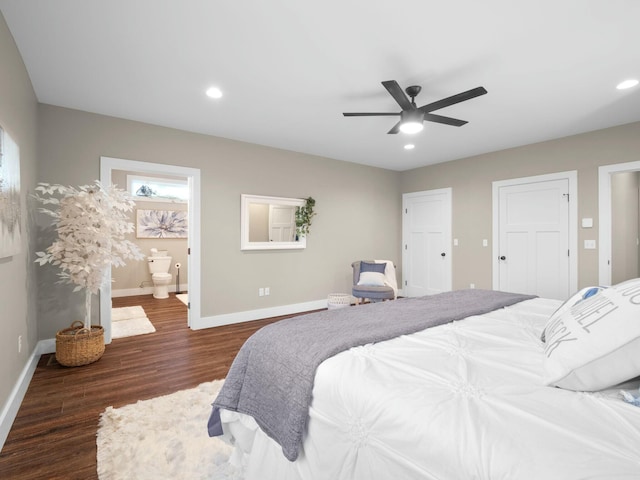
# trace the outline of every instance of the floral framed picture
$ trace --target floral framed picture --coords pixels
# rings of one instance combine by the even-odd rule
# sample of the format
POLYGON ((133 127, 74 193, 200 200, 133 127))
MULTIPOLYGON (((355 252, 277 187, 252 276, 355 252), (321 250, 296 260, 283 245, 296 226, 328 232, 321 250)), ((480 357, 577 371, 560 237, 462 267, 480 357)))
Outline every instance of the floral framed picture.
POLYGON ((188 234, 188 228, 187 211, 181 210, 145 210, 137 209, 136 232, 136 238, 187 238, 188 234))

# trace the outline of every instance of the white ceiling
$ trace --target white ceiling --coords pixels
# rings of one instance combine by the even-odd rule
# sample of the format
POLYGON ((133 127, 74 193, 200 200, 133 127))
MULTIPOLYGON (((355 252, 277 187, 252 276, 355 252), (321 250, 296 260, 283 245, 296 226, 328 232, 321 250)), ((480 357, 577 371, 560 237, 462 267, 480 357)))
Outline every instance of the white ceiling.
POLYGON ((526 2, 510 0, 326 0, 311 2, 300 0, 106 0, 0 0, 0 8, 16 41, 40 102, 395 170, 402 170, 608 127, 640 120, 640 87, 620 92, 614 86, 626 78, 640 78, 640 0, 538 0, 526 2), (418 106, 482 85, 489 94, 434 112, 470 121, 460 128, 426 122, 424 131, 414 136, 385 134, 397 121, 396 117, 344 118, 341 112, 396 111, 401 110, 379 82, 396 79, 403 88, 416 83, 424 88, 416 100, 418 106), (223 99, 211 100, 203 92, 213 84, 224 91, 223 99), (417 145, 413 152, 402 149, 407 142, 417 145))

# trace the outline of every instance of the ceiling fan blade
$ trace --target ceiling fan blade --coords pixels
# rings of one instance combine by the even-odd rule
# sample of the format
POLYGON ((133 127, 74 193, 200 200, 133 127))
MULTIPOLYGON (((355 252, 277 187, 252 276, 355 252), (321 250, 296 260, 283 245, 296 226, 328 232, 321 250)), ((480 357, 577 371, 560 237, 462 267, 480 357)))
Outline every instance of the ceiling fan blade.
POLYGON ((465 125, 467 121, 457 119, 438 115, 429 113, 424 114, 424 120, 458 127, 465 125))
POLYGON ((458 103, 486 94, 487 90, 483 87, 479 87, 472 89, 446 98, 423 106, 418 108, 420 110, 426 113, 436 110, 458 103))
POLYGON ((399 113, 344 113, 342 114, 346 117, 355 116, 398 116, 401 114, 399 113))
POLYGON ((383 81, 382 83, 383 85, 401 107, 404 110, 413 110, 414 108, 410 101, 402 89, 399 85, 394 79, 390 81, 383 81))
POLYGON ((387 132, 389 134, 396 134, 400 131, 399 130, 402 123, 402 121, 401 121, 397 123, 392 129, 387 132))

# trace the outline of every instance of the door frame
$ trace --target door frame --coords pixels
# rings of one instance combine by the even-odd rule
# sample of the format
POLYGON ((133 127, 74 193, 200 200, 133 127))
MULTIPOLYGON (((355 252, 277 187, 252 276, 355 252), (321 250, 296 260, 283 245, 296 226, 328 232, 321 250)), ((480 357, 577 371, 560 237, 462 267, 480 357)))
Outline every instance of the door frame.
MULTIPOLYGON (((195 168, 122 159, 102 156, 100 160, 100 182, 107 185, 112 183, 112 170, 120 170, 138 172, 142 173, 167 175, 187 177, 189 188, 188 215, 188 235, 187 244, 190 252, 187 258, 187 281, 189 296, 188 323, 189 327, 199 322, 201 314, 200 309, 201 304, 200 265, 200 170, 195 168)), ((111 307, 111 269, 108 269, 105 281, 105 286, 100 289, 100 324, 104 327, 105 341, 106 345, 112 341, 111 307)))
POLYGON ((406 247, 408 239, 408 234, 407 230, 408 226, 405 221, 406 216, 407 200, 414 197, 420 197, 428 195, 437 195, 448 194, 450 216, 449 221, 449 230, 448 234, 449 244, 447 246, 449 254, 447 259, 448 269, 448 276, 447 291, 451 291, 453 287, 453 251, 451 244, 453 233, 453 187, 446 187, 443 188, 424 191, 405 193, 402 196, 402 270, 403 277, 401 284, 403 292, 405 287, 405 279, 410 271, 406 247))
POLYGON ((569 292, 576 292, 578 287, 578 191, 577 170, 510 179, 492 182, 492 234, 493 238, 492 247, 492 289, 499 290, 499 262, 498 257, 500 253, 499 215, 500 209, 499 190, 503 187, 534 183, 546 182, 564 179, 568 180, 569 196, 569 222, 568 241, 570 253, 569 258, 569 292))
POLYGON ((599 285, 607 286, 611 284, 611 265, 610 261, 612 253, 612 210, 611 187, 611 178, 613 174, 620 173, 636 172, 640 170, 640 161, 630 162, 600 166, 598 170, 598 176, 599 192, 598 196, 599 208, 598 213, 599 235, 599 252, 598 256, 599 272, 599 285))

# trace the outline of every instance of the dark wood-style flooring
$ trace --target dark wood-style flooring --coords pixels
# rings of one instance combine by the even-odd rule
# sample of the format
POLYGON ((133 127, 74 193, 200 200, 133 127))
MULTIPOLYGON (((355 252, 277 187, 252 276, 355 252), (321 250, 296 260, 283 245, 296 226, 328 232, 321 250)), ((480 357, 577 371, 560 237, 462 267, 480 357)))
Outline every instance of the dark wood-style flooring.
POLYGON ((15 421, 0 455, 0 479, 97 479, 96 466, 96 435, 100 414, 109 406, 117 407, 199 385, 204 382, 224 378, 239 348, 248 337, 259 328, 283 317, 262 320, 196 331, 187 328, 187 307, 172 294, 169 299, 157 300, 150 295, 112 299, 114 307, 142 305, 156 329, 156 333, 113 340, 100 360, 90 365, 79 367, 63 367, 56 362, 54 354, 42 356, 15 421))

